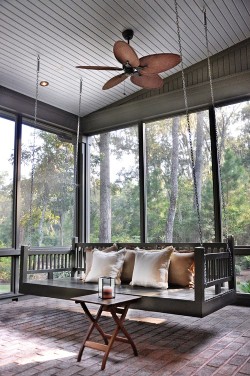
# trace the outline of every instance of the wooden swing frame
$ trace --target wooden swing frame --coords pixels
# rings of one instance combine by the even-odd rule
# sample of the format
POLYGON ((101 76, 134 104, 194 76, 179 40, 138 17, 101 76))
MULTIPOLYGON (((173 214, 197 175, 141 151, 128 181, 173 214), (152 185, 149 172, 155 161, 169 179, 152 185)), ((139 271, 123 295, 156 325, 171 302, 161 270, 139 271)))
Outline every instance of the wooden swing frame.
MULTIPOLYGON (((184 249, 194 252, 195 273, 194 280, 194 289, 175 287, 166 290, 142 287, 125 284, 116 287, 116 292, 124 294, 137 295, 141 297, 139 301, 133 304, 131 308, 143 310, 201 317, 205 316, 229 304, 233 304, 236 299, 236 295, 234 271, 233 250, 234 244, 231 236, 226 243, 204 243, 202 247, 197 243, 171 243, 177 250, 184 249), (228 246, 231 248, 229 253, 228 246)), ((71 249, 46 249, 31 249, 27 246, 21 246, 20 285, 20 293, 64 299, 91 294, 98 291, 98 283, 84 283, 78 276, 85 272, 86 248, 95 248, 102 249, 113 244, 93 243, 82 243, 74 242, 71 249), (61 278, 55 278, 58 272, 68 272, 69 277, 61 278), (46 279, 39 280, 35 279, 38 274, 46 274, 46 279)), ((161 243, 157 244, 143 243, 118 243, 118 248, 134 249, 138 247, 146 249, 160 249, 171 244, 161 243)))

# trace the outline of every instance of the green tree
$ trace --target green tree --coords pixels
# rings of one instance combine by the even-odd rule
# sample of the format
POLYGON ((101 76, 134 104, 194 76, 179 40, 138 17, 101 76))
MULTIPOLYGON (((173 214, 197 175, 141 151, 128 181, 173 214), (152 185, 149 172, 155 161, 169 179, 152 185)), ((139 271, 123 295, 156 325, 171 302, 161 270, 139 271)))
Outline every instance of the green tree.
MULTIPOLYGON (((35 147, 33 190, 32 199, 30 196, 31 177, 22 179, 22 199, 21 228, 20 239, 21 243, 29 241, 30 236, 31 244, 40 246, 47 245, 64 245, 66 235, 68 245, 70 241, 73 231, 72 227, 73 215, 73 196, 74 192, 73 181, 73 167, 74 163, 73 152, 73 145, 68 143, 61 142, 56 135, 42 131, 37 132, 37 143, 35 147), (71 237, 69 233, 69 228, 71 231, 71 237)), ((28 145, 22 152, 22 165, 28 164, 32 154, 32 146, 28 145)))
POLYGON ((91 213, 90 217, 91 223, 91 240, 102 241, 131 241, 136 238, 139 239, 139 218, 140 214, 139 205, 138 172, 138 145, 137 132, 134 127, 125 129, 112 132, 106 135, 95 136, 92 140, 91 165, 91 173, 90 177, 91 181, 91 213), (136 163, 125 163, 126 156, 130 159, 134 159, 136 163))
POLYGON ((3 172, 0 176, 0 248, 7 247, 11 247, 12 243, 12 205, 13 185, 6 182, 8 176, 7 172, 3 172))
POLYGON ((218 129, 224 128, 225 135, 223 142, 223 149, 221 149, 222 171, 222 182, 225 200, 226 214, 228 226, 228 232, 233 234, 238 244, 248 244, 250 241, 249 233, 250 227, 250 160, 249 152, 250 140, 249 132, 250 128, 250 109, 249 102, 227 106, 217 110, 218 120, 218 129))

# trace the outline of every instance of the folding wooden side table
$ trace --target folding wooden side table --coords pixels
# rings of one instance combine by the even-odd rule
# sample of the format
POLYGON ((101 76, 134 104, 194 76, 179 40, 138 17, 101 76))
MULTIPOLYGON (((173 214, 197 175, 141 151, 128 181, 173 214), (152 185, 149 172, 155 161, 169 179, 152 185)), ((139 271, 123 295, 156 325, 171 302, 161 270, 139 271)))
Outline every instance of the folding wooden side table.
POLYGON ((71 298, 76 303, 80 303, 85 313, 91 322, 79 352, 77 361, 80 362, 84 348, 86 347, 98 350, 104 352, 102 363, 101 370, 105 370, 106 363, 111 349, 115 341, 119 341, 130 344, 136 357, 138 354, 136 347, 131 337, 125 328, 123 324, 130 305, 133 302, 141 298, 139 296, 117 294, 114 299, 100 299, 96 293, 89 295, 71 298), (103 311, 107 311, 111 313, 112 317, 116 324, 116 326, 112 334, 108 334, 103 331, 98 322, 103 311), (94 342, 89 340, 91 334, 94 328, 96 328, 104 340, 104 344, 94 342), (96 304, 100 306, 95 317, 90 312, 86 305, 86 303, 96 304), (120 330, 125 336, 117 336, 120 330), (120 313, 120 317, 116 315, 120 313))

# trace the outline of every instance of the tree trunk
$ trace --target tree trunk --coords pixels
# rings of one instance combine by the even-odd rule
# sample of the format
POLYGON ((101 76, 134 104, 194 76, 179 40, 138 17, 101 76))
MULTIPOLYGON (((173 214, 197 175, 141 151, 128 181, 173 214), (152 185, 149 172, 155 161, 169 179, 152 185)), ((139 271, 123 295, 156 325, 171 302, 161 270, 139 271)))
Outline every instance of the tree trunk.
POLYGON ((170 188, 171 190, 170 195, 170 200, 168 213, 166 225, 166 242, 172 242, 173 236, 173 229, 177 203, 178 193, 178 179, 179 157, 179 144, 178 135, 180 120, 179 116, 173 119, 172 132, 172 158, 171 165, 170 188))
MULTIPOLYGON (((201 208, 201 202, 202 182, 202 177, 203 157, 203 151, 204 133, 203 129, 204 117, 204 113, 202 112, 198 112, 197 115, 197 121, 196 142, 196 148, 195 169, 196 180, 197 190, 197 194, 199 209, 201 208)), ((195 202, 195 207, 196 205, 196 200, 195 202)))
POLYGON ((38 246, 41 247, 43 243, 44 231, 43 226, 45 217, 45 213, 46 213, 49 196, 49 192, 48 183, 45 182, 43 195, 42 202, 42 214, 39 223, 38 232, 39 236, 38 241, 38 246))
POLYGON ((60 227, 59 231, 60 237, 60 246, 64 246, 64 235, 63 226, 64 218, 64 214, 62 211, 59 215, 60 221, 60 227))
POLYGON ((99 144, 100 152, 100 215, 99 238, 99 242, 111 242, 111 198, 110 175, 110 159, 109 152, 110 134, 106 133, 100 135, 100 140, 99 144))

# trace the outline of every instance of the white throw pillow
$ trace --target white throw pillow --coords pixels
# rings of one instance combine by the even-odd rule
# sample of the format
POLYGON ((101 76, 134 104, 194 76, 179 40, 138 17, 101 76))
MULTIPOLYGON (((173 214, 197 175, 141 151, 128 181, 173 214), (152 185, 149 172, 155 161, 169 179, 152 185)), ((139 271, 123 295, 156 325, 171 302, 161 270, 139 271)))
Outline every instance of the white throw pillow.
MULTIPOLYGON (((91 268, 93 260, 93 252, 99 249, 95 248, 90 248, 86 247, 84 251, 85 251, 86 257, 86 266, 85 275, 87 276, 91 268)), ((116 244, 114 243, 113 245, 107 248, 101 249, 101 251, 106 253, 114 251, 118 251, 118 248, 116 244)))
POLYGON ((121 280, 120 278, 126 252, 126 248, 116 252, 110 252, 106 253, 98 250, 93 250, 93 259, 91 268, 88 274, 85 279, 85 282, 98 282, 99 277, 111 277, 115 278, 116 284, 120 284, 121 280))
POLYGON ((136 253, 135 262, 131 284, 132 286, 137 285, 146 287, 150 287, 166 289, 168 288, 168 269, 171 255, 174 249, 172 246, 171 246, 159 251, 146 251, 138 250, 136 253))

